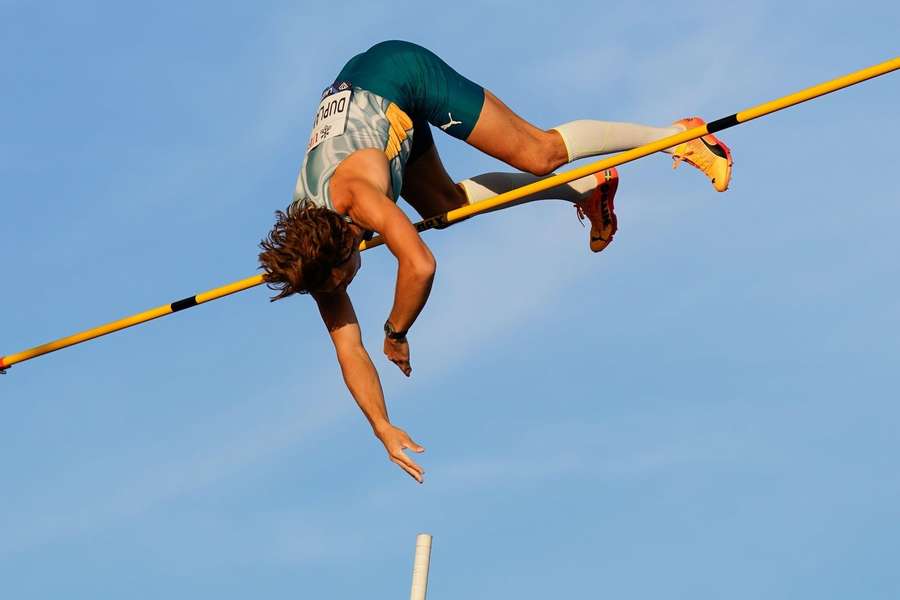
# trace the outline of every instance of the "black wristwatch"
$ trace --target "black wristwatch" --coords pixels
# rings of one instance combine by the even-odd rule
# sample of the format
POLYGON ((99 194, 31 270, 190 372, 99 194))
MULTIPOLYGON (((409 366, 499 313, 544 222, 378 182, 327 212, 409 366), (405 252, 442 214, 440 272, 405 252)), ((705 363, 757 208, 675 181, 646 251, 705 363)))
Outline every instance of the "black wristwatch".
POLYGON ((409 331, 396 331, 388 319, 384 325, 385 336, 390 339, 396 341, 406 341, 406 336, 409 331))

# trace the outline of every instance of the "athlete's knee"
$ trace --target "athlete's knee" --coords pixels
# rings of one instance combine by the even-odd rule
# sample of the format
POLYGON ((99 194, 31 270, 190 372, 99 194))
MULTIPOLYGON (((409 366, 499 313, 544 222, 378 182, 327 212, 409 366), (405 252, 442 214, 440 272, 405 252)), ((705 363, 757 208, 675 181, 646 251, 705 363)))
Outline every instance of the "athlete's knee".
POLYGON ((426 247, 424 252, 413 258, 409 265, 412 276, 421 281, 430 281, 434 278, 437 268, 437 262, 435 257, 426 247))
POLYGON ((453 184, 452 191, 448 204, 451 206, 450 210, 463 207, 469 204, 470 200, 466 189, 462 182, 453 184))
POLYGON ((533 175, 540 177, 544 176, 554 171, 558 165, 557 165, 543 157, 536 157, 528 163, 523 170, 533 175))
POLYGON ((544 133, 521 151, 522 164, 517 167, 536 176, 543 176, 552 172, 566 162, 565 148, 560 148, 559 140, 552 132, 542 132, 544 133))

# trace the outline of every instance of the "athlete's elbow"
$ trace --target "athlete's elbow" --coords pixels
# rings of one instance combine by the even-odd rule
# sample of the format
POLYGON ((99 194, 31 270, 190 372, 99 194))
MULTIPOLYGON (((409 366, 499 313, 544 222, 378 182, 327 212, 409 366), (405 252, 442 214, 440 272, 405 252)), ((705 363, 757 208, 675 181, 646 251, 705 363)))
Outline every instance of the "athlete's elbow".
POLYGON ((435 276, 437 265, 436 260, 432 254, 427 251, 410 262, 409 267, 410 275, 417 280, 421 281, 430 282, 435 276))
POLYGON ((368 359, 368 354, 360 340, 348 340, 335 343, 335 352, 339 363, 343 370, 368 359))

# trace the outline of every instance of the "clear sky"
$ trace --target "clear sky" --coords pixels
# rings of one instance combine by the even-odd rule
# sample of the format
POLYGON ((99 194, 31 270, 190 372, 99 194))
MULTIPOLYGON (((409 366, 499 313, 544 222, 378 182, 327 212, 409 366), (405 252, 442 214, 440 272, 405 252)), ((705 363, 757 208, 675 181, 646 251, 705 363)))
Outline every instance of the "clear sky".
MULTIPOLYGON (((620 230, 609 250, 594 256, 570 205, 552 202, 510 209, 425 235, 440 264, 431 302, 410 336, 414 373, 408 381, 380 355, 381 328, 392 298, 394 262, 383 249, 364 253, 364 269, 350 288, 395 421, 425 447, 426 484, 419 486, 388 461, 344 387, 324 329, 309 297, 270 304, 260 288, 17 366, 0 380, 0 598, 111 598, 402 598, 408 594, 415 534, 435 535, 430 599, 563 598, 895 599, 900 595, 900 423, 900 269, 898 265, 900 74, 895 73, 725 132, 736 161, 731 191, 717 195, 701 174, 656 155, 623 167, 617 200, 620 230)), ((717 118, 898 55, 899 8, 896 2, 604 3, 451 2, 0 2, 0 354, 6 354, 254 274, 257 243, 289 200, 319 94, 349 57, 382 39, 401 38, 425 45, 543 128, 581 117, 663 124, 690 115, 717 118)), ((438 131, 438 149, 456 179, 504 167, 438 131)))

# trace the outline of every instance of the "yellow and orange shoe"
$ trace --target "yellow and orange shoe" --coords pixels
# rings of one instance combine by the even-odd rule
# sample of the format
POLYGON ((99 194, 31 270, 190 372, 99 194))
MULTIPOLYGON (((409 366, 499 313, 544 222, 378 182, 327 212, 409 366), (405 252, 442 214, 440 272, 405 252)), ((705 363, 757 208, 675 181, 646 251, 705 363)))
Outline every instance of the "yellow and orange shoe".
POLYGON ((617 229, 617 220, 614 210, 614 199, 618 184, 618 175, 616 169, 612 168, 595 174, 597 185, 588 198, 575 204, 579 219, 583 220, 585 216, 591 221, 591 229, 589 242, 590 248, 593 252, 599 252, 605 249, 612 241, 617 229))
MULTIPOLYGON (((708 134, 697 139, 682 143, 674 147, 672 151, 673 159, 673 169, 684 161, 701 170, 711 181, 715 189, 720 192, 726 191, 730 182, 733 162, 730 149, 713 134, 708 134)), ((673 125, 691 129, 706 124, 699 116, 677 120, 673 125)))

